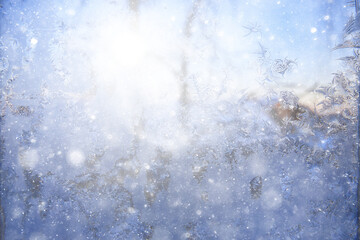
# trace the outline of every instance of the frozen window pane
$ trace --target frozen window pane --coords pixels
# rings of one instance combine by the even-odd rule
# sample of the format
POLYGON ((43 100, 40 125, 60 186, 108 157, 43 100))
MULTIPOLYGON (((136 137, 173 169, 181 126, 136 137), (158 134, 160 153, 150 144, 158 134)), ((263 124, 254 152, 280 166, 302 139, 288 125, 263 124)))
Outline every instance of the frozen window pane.
POLYGON ((327 239, 358 239, 359 116, 360 28, 359 1, 333 1, 294 0, 264 1, 199 0, 189 1, 141 0, 56 0, 44 1, 10 0, 0 2, 0 148, 1 199, 0 204, 0 239, 327 239))

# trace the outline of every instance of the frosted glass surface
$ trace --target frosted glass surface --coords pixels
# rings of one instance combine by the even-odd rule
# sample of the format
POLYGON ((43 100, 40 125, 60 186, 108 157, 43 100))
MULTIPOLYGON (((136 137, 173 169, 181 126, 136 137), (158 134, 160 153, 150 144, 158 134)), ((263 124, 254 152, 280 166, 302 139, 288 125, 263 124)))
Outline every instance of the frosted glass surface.
POLYGON ((267 239, 358 239, 358 204, 357 195, 359 170, 358 147, 358 79, 360 68, 360 15, 357 1, 336 0, 261 0, 180 0, 171 1, 161 0, 1 0, 0 5, 0 174, 1 178, 0 239, 27 239, 34 240, 57 239, 267 239))

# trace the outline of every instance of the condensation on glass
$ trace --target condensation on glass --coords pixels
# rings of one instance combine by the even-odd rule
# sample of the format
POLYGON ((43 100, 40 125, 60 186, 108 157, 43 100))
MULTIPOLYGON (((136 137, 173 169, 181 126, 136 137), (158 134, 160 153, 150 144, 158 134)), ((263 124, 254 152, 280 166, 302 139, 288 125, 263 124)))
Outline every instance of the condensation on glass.
POLYGON ((188 1, 144 0, 51 0, 47 1, 3 0, 0 4, 0 75, 1 139, 0 164, 1 172, 0 239, 286 239, 356 239, 358 226, 358 87, 360 35, 360 15, 357 1, 334 0, 312 1, 273 0, 269 1, 201 0, 188 1))

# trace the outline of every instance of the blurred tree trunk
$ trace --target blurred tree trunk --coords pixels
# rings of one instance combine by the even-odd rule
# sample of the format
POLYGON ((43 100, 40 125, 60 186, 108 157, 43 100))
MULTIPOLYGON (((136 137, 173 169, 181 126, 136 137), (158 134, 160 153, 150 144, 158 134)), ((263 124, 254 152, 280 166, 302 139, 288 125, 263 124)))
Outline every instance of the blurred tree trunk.
MULTIPOLYGON (((4 140, 2 136, 0 136, 0 182, 1 191, 3 191, 4 187, 4 176, 2 166, 2 164, 4 160, 4 154, 5 150, 4 145, 4 140)), ((0 201, 0 240, 4 240, 5 238, 5 214, 2 205, 2 201, 4 198, 3 194, 1 194, 0 201)), ((2 119, 0 117, 0 133, 1 131, 2 123, 2 119)))
MULTIPOLYGON (((360 172, 360 140, 359 136, 360 132, 360 83, 359 85, 360 73, 358 72, 357 71, 358 91, 359 95, 358 96, 358 110, 357 114, 358 114, 357 132, 357 136, 358 142, 357 140, 358 147, 357 145, 358 157, 358 170, 357 191, 357 235, 356 239, 360 240, 360 184, 359 180, 360 172)), ((354 0, 355 9, 356 13, 356 18, 358 18, 359 17, 360 7, 359 3, 360 4, 359 0, 354 0)), ((356 26, 356 28, 359 28, 360 26, 356 26)), ((357 23, 358 23, 358 21, 354 21, 357 23)))
MULTIPOLYGON (((188 57, 185 51, 186 50, 183 50, 181 63, 181 67, 179 76, 180 90, 180 120, 185 129, 188 121, 188 116, 190 104, 190 99, 189 99, 187 79, 188 75, 188 61, 187 59, 188 57)), ((199 6, 202 0, 197 0, 192 3, 194 4, 193 5, 191 11, 186 20, 185 25, 183 31, 185 35, 185 44, 191 38, 192 34, 191 29, 192 27, 197 14, 198 14, 199 6)))
POLYGON ((139 4, 139 0, 129 0, 129 4, 130 10, 137 14, 138 12, 139 4))

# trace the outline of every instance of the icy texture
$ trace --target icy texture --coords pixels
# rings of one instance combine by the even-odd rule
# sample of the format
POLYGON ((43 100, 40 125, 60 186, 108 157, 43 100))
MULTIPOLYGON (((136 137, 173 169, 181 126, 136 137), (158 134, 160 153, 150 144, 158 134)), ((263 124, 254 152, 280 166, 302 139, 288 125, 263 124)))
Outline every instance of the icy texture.
POLYGON ((342 49, 358 47, 358 15, 350 16, 355 10, 344 1, 215 1, 108 0, 30 1, 12 0, 0 2, 1 158, 1 180, 0 239, 270 239, 355 239, 357 228, 358 137, 357 133, 359 53, 342 49))

